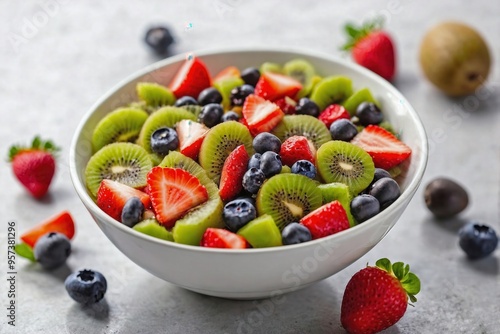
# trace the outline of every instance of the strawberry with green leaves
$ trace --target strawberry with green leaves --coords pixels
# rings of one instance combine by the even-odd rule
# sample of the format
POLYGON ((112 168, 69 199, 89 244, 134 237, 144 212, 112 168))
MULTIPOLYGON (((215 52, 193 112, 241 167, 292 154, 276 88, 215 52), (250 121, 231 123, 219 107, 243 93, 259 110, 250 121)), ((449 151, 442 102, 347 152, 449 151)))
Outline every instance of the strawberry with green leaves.
POLYGON ((12 164, 14 174, 24 187, 36 198, 42 198, 47 192, 55 172, 56 164, 54 154, 59 150, 52 141, 42 141, 37 135, 33 140, 30 147, 19 146, 17 145, 11 147, 9 151, 9 160, 12 164))
POLYGON ((343 50, 351 51, 355 62, 362 66, 367 68, 381 76, 390 82, 394 77, 396 71, 395 50, 393 41, 389 34, 382 30, 383 20, 378 19, 367 23, 360 27, 356 27, 350 23, 345 26, 345 30, 349 37, 348 42, 343 46, 343 50))
POLYGON ((348 283, 344 293, 341 309, 341 324, 351 334, 370 334, 377 333, 393 325, 401 319, 407 310, 408 299, 413 303, 417 301, 415 296, 420 290, 420 280, 416 275, 410 272, 410 267, 401 262, 391 264, 390 260, 384 258, 377 261, 375 267, 368 266, 355 274, 348 283))

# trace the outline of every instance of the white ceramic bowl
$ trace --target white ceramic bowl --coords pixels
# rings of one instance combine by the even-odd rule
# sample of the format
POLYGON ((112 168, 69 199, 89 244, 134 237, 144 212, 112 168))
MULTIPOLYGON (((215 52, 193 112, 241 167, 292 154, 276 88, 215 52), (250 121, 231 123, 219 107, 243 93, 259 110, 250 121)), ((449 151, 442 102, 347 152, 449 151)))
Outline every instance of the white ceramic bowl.
POLYGON ((232 250, 204 248, 178 244, 157 239, 137 232, 113 219, 100 210, 86 190, 84 179, 84 169, 91 155, 91 134, 98 121, 115 108, 137 99, 135 91, 136 82, 151 81, 167 85, 185 58, 183 55, 166 59, 150 66, 126 79, 106 94, 89 110, 77 129, 71 146, 70 159, 71 177, 78 195, 104 233, 116 247, 134 262, 154 275, 181 287, 207 295, 239 299, 249 299, 269 297, 298 289, 333 275, 348 266, 366 253, 380 241, 396 223, 413 196, 423 176, 427 159, 427 142, 424 129, 416 112, 396 88, 382 78, 363 68, 328 55, 287 49, 263 49, 249 48, 200 52, 195 55, 206 63, 212 75, 231 64, 241 69, 268 61, 281 63, 300 57, 310 61, 321 75, 346 75, 353 80, 355 88, 368 87, 382 104, 384 115, 402 135, 402 140, 414 150, 406 173, 400 180, 402 195, 386 210, 364 223, 329 237, 297 245, 262 249, 232 250))

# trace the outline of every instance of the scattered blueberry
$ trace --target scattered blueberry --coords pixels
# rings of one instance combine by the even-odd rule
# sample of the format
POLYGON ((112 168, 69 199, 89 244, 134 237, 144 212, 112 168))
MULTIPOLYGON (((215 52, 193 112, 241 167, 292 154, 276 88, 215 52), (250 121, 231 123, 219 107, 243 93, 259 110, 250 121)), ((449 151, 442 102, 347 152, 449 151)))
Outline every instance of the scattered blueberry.
POLYGON ((468 204, 468 195, 466 191, 462 186, 450 179, 441 177, 433 180, 426 186, 424 194, 425 202, 429 210, 438 218, 449 218, 455 216, 466 208, 468 204))
POLYGON ((146 44, 150 47, 159 55, 165 55, 168 53, 168 49, 175 41, 171 33, 168 28, 161 26, 156 26, 148 29, 145 36, 145 40, 146 44))
POLYGON ((248 169, 253 168, 260 169, 261 155, 260 153, 256 153, 252 155, 249 160, 248 167, 247 167, 248 169))
POLYGON ((71 253, 71 245, 69 239, 64 234, 53 232, 49 232, 38 239, 33 249, 35 258, 44 269, 54 269, 64 264, 71 253))
POLYGON ((377 199, 380 205, 380 210, 384 210, 386 208, 391 204, 399 197, 401 193, 400 188, 397 182, 391 178, 383 177, 385 178, 380 179, 373 183, 370 190, 369 195, 371 195, 377 199))
POLYGON ((487 256, 494 252, 498 244, 498 238, 494 229, 489 226, 474 222, 470 222, 462 227, 459 231, 459 244, 470 259, 479 259, 487 256))
POLYGON ((366 126, 372 124, 377 124, 381 123, 383 119, 383 115, 379 108, 373 103, 369 102, 363 102, 357 107, 356 111, 356 115, 361 125, 366 126))
POLYGON ((204 106, 203 107, 200 113, 199 117, 200 121, 208 127, 210 128, 220 123, 224 111, 221 105, 216 103, 211 103, 204 106))
POLYGON ((241 80, 242 78, 246 85, 247 84, 251 86, 255 87, 260 77, 260 71, 256 68, 251 67, 243 70, 240 74, 241 80))
POLYGON ((260 168, 263 172, 267 178, 280 173, 282 168, 282 164, 280 155, 275 152, 271 151, 267 151, 261 155, 260 164, 260 168))
POLYGON ((316 175, 317 172, 315 167, 314 164, 307 160, 298 160, 292 165, 291 170, 292 173, 297 174, 303 175, 309 178, 314 179, 315 179, 316 175))
POLYGON ((229 202, 224 206, 223 215, 223 219, 225 223, 229 230, 236 232, 245 225, 252 220, 256 218, 257 214, 254 205, 249 201, 245 199, 236 199, 229 202))
POLYGON ((70 297, 79 303, 86 304, 93 304, 99 302, 105 295, 107 288, 107 282, 104 276, 100 273, 96 271, 84 269, 73 273, 68 276, 65 281, 65 287, 70 297))
POLYGON ((276 136, 268 132, 262 132, 257 135, 253 140, 253 147, 257 153, 263 153, 268 151, 272 151, 278 153, 280 152, 281 146, 281 140, 276 136))
POLYGON ((198 101, 193 97, 189 96, 184 96, 176 100, 176 101, 173 106, 180 107, 188 105, 198 105, 198 101))
POLYGON ((254 93, 254 87, 250 85, 246 84, 244 84, 244 85, 236 87, 231 90, 230 100, 232 105, 235 106, 243 106, 245 100, 249 95, 254 93))
POLYGON ((380 212, 380 205, 377 199, 371 195, 365 194, 355 196, 350 205, 351 209, 351 213, 357 222, 361 223, 365 221, 374 216, 380 212))
POLYGON ((350 120, 344 119, 338 119, 331 124, 330 128, 330 132, 333 140, 339 140, 348 142, 352 140, 356 136, 358 132, 356 127, 350 120))
POLYGON ((296 106, 296 114, 301 114, 308 115, 316 117, 320 114, 320 110, 317 104, 313 101, 308 98, 304 97, 299 100, 296 106))
POLYGON ((230 121, 237 121, 241 118, 240 117, 236 112, 232 111, 227 111, 229 112, 225 112, 221 118, 222 123, 223 122, 230 121))
POLYGON ((199 105, 203 106, 212 103, 220 104, 221 103, 223 98, 221 94, 217 89, 213 87, 209 87, 200 92, 199 96, 198 97, 198 101, 199 105))
POLYGON ((163 155, 166 155, 169 151, 176 150, 179 144, 179 140, 177 134, 177 132, 173 129, 168 127, 164 127, 157 130, 152 133, 151 137, 151 141, 150 145, 153 152, 163 155))
POLYGON ((252 194, 256 194, 262 185, 265 180, 265 175, 263 171, 259 169, 255 168, 251 168, 244 174, 242 184, 244 189, 248 191, 248 192, 252 194))
POLYGON ((121 222, 127 226, 132 227, 138 223, 142 220, 142 216, 144 212, 144 205, 138 197, 132 197, 127 200, 122 210, 121 217, 121 222))
POLYGON ((290 245, 305 242, 312 240, 312 236, 308 228, 305 226, 296 222, 292 222, 285 227, 282 232, 282 241, 284 245, 290 245))

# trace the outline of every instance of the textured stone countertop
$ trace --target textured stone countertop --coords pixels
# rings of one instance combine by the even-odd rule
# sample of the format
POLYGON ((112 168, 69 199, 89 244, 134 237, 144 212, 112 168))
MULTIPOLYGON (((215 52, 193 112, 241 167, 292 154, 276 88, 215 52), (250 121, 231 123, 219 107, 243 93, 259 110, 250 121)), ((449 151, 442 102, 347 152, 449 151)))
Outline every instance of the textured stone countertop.
POLYGON ((500 297, 499 250, 484 260, 469 262, 457 245, 456 231, 467 220, 476 219, 492 225, 500 232, 500 68, 494 65, 485 93, 468 99, 450 99, 437 92, 423 77, 418 64, 418 46, 425 31, 434 24, 446 19, 462 20, 476 27, 487 38, 494 60, 500 60, 500 1, 435 1, 425 3, 407 0, 339 1, 254 1, 232 0, 138 1, 2 0, 0 4, 0 112, 3 120, 0 133, 0 213, 0 269, 1 333, 344 333, 339 318, 343 290, 350 277, 367 263, 385 257, 409 263, 422 280, 422 289, 415 307, 410 307, 402 320, 384 333, 500 333, 500 297), (338 48, 344 40, 341 29, 346 20, 359 21, 373 13, 387 16, 387 27, 396 40, 398 55, 398 74, 395 84, 420 114, 431 142, 431 151, 423 185, 436 176, 446 175, 459 181, 468 188, 471 204, 455 221, 437 223, 425 208, 421 187, 396 226, 379 245, 344 271, 305 289, 286 295, 286 302, 273 307, 272 314, 260 311, 266 301, 234 301, 208 297, 184 290, 154 277, 130 261, 113 246, 99 229, 76 195, 69 176, 68 163, 70 141, 82 116, 101 95, 126 76, 156 60, 146 49, 141 39, 147 26, 156 22, 168 23, 178 39, 173 54, 224 46, 266 45, 289 46, 340 55, 338 48), (67 266, 49 273, 18 258, 16 265, 16 328, 7 324, 8 289, 7 276, 7 221, 15 221, 18 233, 62 209, 69 209, 76 220, 78 230, 67 266), (51 138, 62 146, 57 173, 49 195, 41 201, 34 201, 14 179, 5 158, 9 144, 30 140, 36 133, 51 138), (95 268, 107 276, 109 288, 105 300, 94 308, 84 309, 69 299, 62 285, 68 271, 83 267, 95 268), (456 116, 453 122, 444 114, 456 116))

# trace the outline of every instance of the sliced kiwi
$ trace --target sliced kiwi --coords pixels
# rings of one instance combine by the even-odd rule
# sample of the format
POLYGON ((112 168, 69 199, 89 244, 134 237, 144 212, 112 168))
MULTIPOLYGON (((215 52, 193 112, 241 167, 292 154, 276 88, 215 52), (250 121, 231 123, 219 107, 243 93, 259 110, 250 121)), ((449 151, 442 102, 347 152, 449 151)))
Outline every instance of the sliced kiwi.
POLYGON ((303 97, 308 95, 311 91, 314 84, 313 81, 313 77, 315 77, 315 70, 312 64, 307 61, 303 59, 294 59, 284 64, 283 69, 284 73, 300 82, 302 85, 302 89, 297 93, 298 97, 303 97))
POLYGON ((316 182, 307 177, 297 174, 286 173, 276 175, 267 180, 258 192, 256 199, 257 210, 259 215, 268 214, 272 216, 277 226, 282 230, 287 224, 298 221, 310 212, 321 206, 322 202, 322 196, 316 182))
POLYGON ((248 223, 236 233, 241 236, 247 240, 250 245, 254 248, 259 248, 281 246, 282 244, 282 240, 281 233, 271 215, 265 214, 258 217, 248 223))
POLYGON ((267 72, 277 73, 280 74, 284 74, 284 72, 282 67, 280 64, 272 62, 265 62, 263 63, 262 63, 259 69, 259 71, 261 74, 267 72))
POLYGON ((253 139, 247 127, 240 123, 235 121, 229 121, 221 123, 210 129, 202 143, 199 155, 199 161, 201 166, 206 170, 209 177, 217 184, 219 183, 221 173, 224 162, 231 152, 238 146, 242 144, 244 145, 250 157, 254 153, 252 143, 253 139))
POLYGON ((174 241, 173 234, 169 231, 154 218, 150 218, 142 221, 135 225, 134 225, 133 229, 144 234, 164 240, 170 241, 174 241))
POLYGON ((146 178, 147 174, 152 167, 152 163, 148 153, 140 146, 131 143, 112 143, 104 147, 92 156, 88 162, 86 167, 85 174, 86 184, 92 195, 96 196, 102 179, 110 179, 127 185, 134 188, 144 187, 146 184, 146 178))
POLYGON ((162 161, 164 157, 156 153, 150 153, 149 156, 152 162, 153 166, 158 166, 162 161))
POLYGON ((231 103, 230 98, 232 89, 233 89, 244 84, 244 80, 238 77, 227 77, 222 79, 221 79, 216 82, 213 83, 214 87, 220 92, 223 98, 222 102, 222 106, 223 106, 225 110, 227 110, 231 107, 231 103))
POLYGON ((154 132, 160 128, 165 127, 169 127, 174 128, 176 123, 183 119, 196 120, 196 117, 190 112, 182 108, 169 106, 159 109, 150 115, 144 124, 139 135, 137 143, 143 147, 147 152, 152 153, 152 150, 150 145, 151 141, 151 136, 154 132))
POLYGON ((181 168, 189 172, 198 178, 201 184, 205 186, 209 197, 208 201, 192 209, 184 216, 176 222, 172 230, 175 242, 192 245, 199 245, 202 237, 206 229, 210 227, 216 227, 221 228, 225 225, 222 219, 223 203, 219 196, 218 189, 214 182, 209 178, 204 169, 193 160, 176 151, 171 151, 163 160, 160 165, 161 167, 181 168))
POLYGON ((331 140, 331 135, 329 130, 321 120, 309 115, 286 115, 271 132, 278 137, 283 142, 288 138, 296 135, 305 137, 312 141, 315 147, 318 148, 323 144, 331 140))
POLYGON ((319 148, 317 152, 316 159, 318 170, 322 178, 326 183, 339 182, 346 184, 353 195, 357 194, 368 186, 373 179, 375 170, 373 161, 369 154, 361 148, 351 143, 340 141, 330 141, 319 148))
POLYGON ((291 169, 290 167, 286 165, 282 165, 282 168, 280 173, 282 174, 291 173, 291 169))
POLYGON ((198 117, 202 109, 202 106, 196 105, 185 105, 181 107, 179 107, 186 110, 190 112, 198 119, 198 117))
POLYGON ((148 117, 148 113, 140 109, 126 108, 121 108, 113 111, 104 117, 97 125, 94 130, 92 137, 92 144, 93 152, 96 152, 106 145, 115 142, 133 142, 137 139, 143 125, 148 117))
POLYGON ((164 86, 154 83, 145 82, 141 82, 137 84, 136 88, 139 99, 145 102, 147 106, 157 107, 164 106, 173 105, 176 100, 175 96, 172 91, 168 88, 164 86))
POLYGON ((319 82, 321 82, 323 78, 321 76, 315 75, 311 78, 311 79, 307 87, 303 87, 303 89, 301 89, 297 95, 297 99, 299 99, 303 97, 309 96, 319 82))
POLYGON ((351 96, 353 92, 352 81, 350 78, 343 76, 331 76, 323 79, 316 85, 311 93, 310 99, 312 100, 319 106, 320 110, 324 110, 328 105, 335 103, 340 103, 344 101, 351 96))
POLYGON ((322 184, 318 186, 322 194, 323 198, 323 204, 326 204, 336 200, 339 201, 345 210, 351 227, 355 225, 356 223, 351 213, 350 207, 350 203, 352 198, 349 188, 346 184, 334 182, 335 183, 322 184))
POLYGON ((363 102, 370 102, 375 104, 378 106, 380 106, 378 101, 374 98, 371 92, 368 88, 364 88, 360 90, 351 95, 343 104, 343 105, 347 111, 348 111, 351 116, 355 115, 357 107, 363 102))

